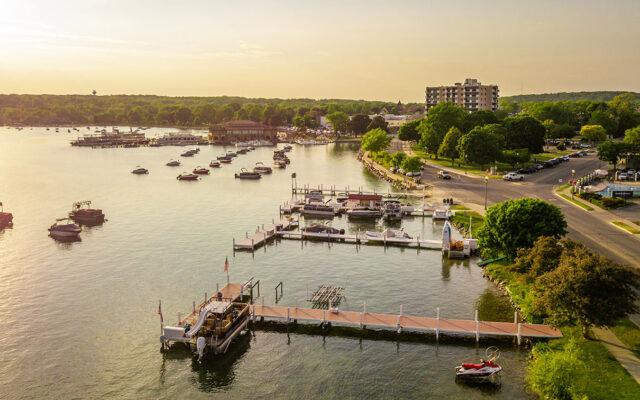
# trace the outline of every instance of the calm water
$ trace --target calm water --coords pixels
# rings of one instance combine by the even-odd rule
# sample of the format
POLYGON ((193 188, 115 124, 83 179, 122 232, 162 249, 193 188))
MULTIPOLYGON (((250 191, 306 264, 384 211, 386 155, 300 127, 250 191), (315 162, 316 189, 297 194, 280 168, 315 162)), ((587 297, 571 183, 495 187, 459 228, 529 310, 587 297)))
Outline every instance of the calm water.
MULTIPOLYGON (((0 320, 4 329, 0 337, 0 398, 9 398, 259 398, 527 398, 522 386, 528 351, 501 342, 505 369, 500 390, 472 388, 454 383, 453 369, 461 360, 476 361, 488 343, 461 342, 444 344, 367 340, 345 336, 321 336, 258 330, 242 338, 218 362, 199 365, 185 351, 160 352, 157 301, 162 298, 165 322, 176 323, 178 311, 184 313, 226 279, 222 266, 228 255, 232 282, 258 278, 267 304, 274 303, 274 287, 282 280, 284 287, 283 305, 305 305, 306 292, 322 284, 345 285, 346 302, 340 307, 359 311, 364 300, 370 312, 397 312, 401 304, 406 314, 433 315, 439 305, 442 317, 473 318, 474 308, 481 307, 481 318, 511 320, 512 312, 473 261, 449 263, 434 251, 283 241, 253 253, 232 253, 232 240, 277 217, 278 205, 290 197, 291 172, 296 172, 300 183, 388 189, 386 184, 369 175, 355 159, 355 149, 348 145, 293 147, 290 167, 257 181, 237 181, 232 175, 241 167, 251 168, 258 160, 270 165, 272 148, 262 148, 238 158, 197 182, 178 182, 175 175, 207 163, 226 149, 203 146, 195 157, 182 159, 184 167, 172 168, 163 165, 171 158, 178 158, 183 148, 86 149, 70 147, 71 134, 37 128, 20 131, 0 127, 0 199, 14 216, 15 227, 0 233, 0 320), (46 235, 54 219, 66 215, 74 201, 86 199, 105 211, 108 221, 102 227, 84 228, 81 242, 60 245, 46 235), (140 177, 129 172, 138 164, 147 167, 151 174, 140 177)), ((439 238, 442 225, 434 225, 429 218, 403 221, 406 232, 426 238, 439 238)), ((331 224, 350 229, 384 229, 374 224, 352 224, 337 218, 331 224)))

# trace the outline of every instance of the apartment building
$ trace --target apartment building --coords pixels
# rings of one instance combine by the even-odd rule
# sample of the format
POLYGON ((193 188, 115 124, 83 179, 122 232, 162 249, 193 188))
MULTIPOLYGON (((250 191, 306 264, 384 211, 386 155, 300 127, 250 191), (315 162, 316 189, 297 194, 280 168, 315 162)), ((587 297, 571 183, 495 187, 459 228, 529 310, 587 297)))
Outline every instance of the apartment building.
POLYGON ((467 78, 464 83, 456 83, 452 86, 426 87, 426 111, 441 102, 449 102, 466 107, 469 112, 480 110, 490 110, 495 111, 498 107, 499 90, 497 85, 483 85, 476 79, 467 78))

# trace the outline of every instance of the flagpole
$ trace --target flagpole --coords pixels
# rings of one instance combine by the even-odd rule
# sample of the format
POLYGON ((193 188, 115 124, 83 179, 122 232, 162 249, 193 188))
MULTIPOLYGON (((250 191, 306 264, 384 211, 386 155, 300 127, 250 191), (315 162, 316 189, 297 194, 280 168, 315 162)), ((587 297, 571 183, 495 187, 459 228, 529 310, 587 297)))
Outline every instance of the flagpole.
POLYGON ((164 333, 163 324, 163 318, 161 310, 161 300, 159 300, 159 312, 161 320, 161 337, 164 333))

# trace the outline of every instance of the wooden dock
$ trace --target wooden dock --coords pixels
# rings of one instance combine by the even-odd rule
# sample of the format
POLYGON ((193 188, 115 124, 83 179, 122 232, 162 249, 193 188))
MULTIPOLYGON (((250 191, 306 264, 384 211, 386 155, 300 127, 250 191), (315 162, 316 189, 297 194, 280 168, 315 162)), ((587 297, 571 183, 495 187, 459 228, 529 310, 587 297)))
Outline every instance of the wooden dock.
POLYGON ((409 240, 395 237, 381 237, 377 238, 371 237, 367 237, 364 233, 358 232, 355 234, 343 234, 317 233, 297 231, 280 231, 275 234, 282 239, 295 240, 310 240, 347 243, 356 244, 401 246, 405 247, 420 248, 438 250, 442 250, 442 240, 425 240, 418 237, 409 240))
POLYGON ((319 191, 324 195, 330 197, 347 197, 351 194, 356 194, 379 195, 386 199, 415 198, 422 198, 429 197, 426 193, 426 191, 420 191, 419 193, 401 192, 393 192, 389 191, 385 192, 370 191, 366 191, 362 186, 355 189, 348 186, 338 189, 336 185, 332 185, 326 188, 322 185, 319 185, 315 187, 308 185, 303 185, 302 187, 292 186, 292 194, 308 194, 312 191, 319 191))
POLYGON ((343 311, 334 312, 326 310, 277 306, 252 305, 250 310, 254 323, 257 318, 280 320, 289 323, 293 321, 305 321, 324 324, 328 323, 363 328, 368 327, 401 331, 405 330, 410 331, 435 333, 437 338, 441 333, 449 334, 474 335, 477 341, 483 336, 511 336, 517 338, 520 345, 522 337, 537 338, 562 338, 562 332, 550 326, 538 324, 481 321, 477 320, 477 311, 475 320, 465 320, 443 319, 439 318, 439 308, 436 318, 403 315, 401 306, 399 315, 372 313, 368 313, 365 308, 363 312, 343 311))
POLYGON ((265 244, 272 239, 275 238, 278 233, 282 231, 288 231, 298 226, 298 219, 294 219, 293 217, 286 217, 278 222, 274 222, 268 226, 257 227, 256 232, 250 236, 247 232, 245 239, 237 241, 233 238, 233 250, 248 250, 252 251, 265 244))

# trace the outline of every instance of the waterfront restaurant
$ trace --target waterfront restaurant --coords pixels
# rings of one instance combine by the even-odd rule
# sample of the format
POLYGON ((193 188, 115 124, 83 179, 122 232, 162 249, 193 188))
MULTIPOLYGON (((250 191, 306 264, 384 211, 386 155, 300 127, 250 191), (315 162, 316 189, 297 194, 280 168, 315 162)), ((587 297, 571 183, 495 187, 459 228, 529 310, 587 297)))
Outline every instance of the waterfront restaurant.
POLYGON ((209 127, 209 142, 217 144, 226 144, 258 140, 269 141, 274 143, 277 142, 277 128, 273 127, 249 120, 236 120, 209 127))

